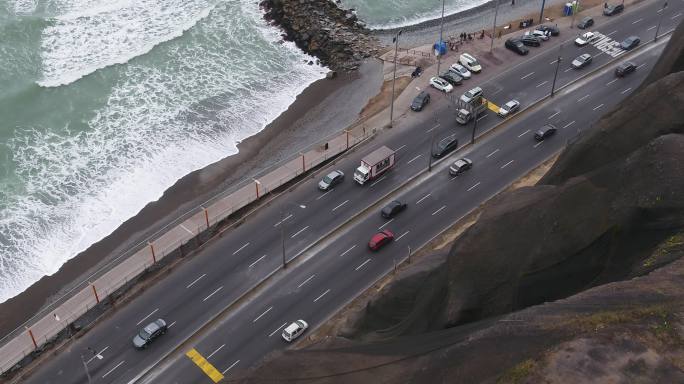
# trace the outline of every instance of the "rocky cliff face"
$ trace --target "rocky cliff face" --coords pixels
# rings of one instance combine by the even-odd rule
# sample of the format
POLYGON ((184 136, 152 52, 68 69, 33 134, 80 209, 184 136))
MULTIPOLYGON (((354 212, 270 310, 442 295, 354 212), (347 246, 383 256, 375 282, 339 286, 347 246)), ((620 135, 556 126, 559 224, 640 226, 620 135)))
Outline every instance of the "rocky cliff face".
POLYGON ((545 177, 535 186, 502 194, 486 204, 478 221, 458 239, 446 258, 430 258, 430 264, 390 284, 360 312, 350 315, 349 325, 339 336, 314 348, 287 352, 254 371, 246 382, 266 382, 275 378, 320 383, 375 382, 393 383, 488 382, 684 382, 684 187, 684 118, 679 111, 684 103, 684 55, 684 26, 680 24, 660 63, 650 76, 650 81, 568 146, 545 177))
POLYGON ((377 53, 378 42, 369 36, 369 32, 357 18, 352 10, 343 10, 330 0, 264 0, 259 4, 265 11, 265 18, 282 28, 284 32, 284 39, 295 42, 297 46, 305 52, 318 58, 322 64, 336 70, 356 70, 363 59, 377 53))

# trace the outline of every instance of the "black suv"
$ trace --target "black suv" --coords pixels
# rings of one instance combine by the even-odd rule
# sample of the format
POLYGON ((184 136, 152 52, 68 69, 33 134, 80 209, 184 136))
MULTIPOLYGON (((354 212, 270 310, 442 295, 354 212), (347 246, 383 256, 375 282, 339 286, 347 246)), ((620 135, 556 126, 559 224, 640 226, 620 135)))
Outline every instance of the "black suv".
POLYGON ((421 91, 414 99, 410 107, 413 111, 421 111, 430 101, 430 94, 424 91, 421 91))
POLYGON ((557 129, 553 124, 546 124, 534 134, 534 138, 538 141, 542 141, 556 133, 557 129))
POLYGON ((620 4, 612 5, 614 4, 610 4, 603 8, 603 14, 607 16, 612 16, 622 12, 624 9, 624 5, 620 4))
POLYGON ((546 32, 550 32, 551 36, 558 36, 560 32, 559 28, 557 26, 543 25, 539 25, 536 29, 546 33, 546 32))
POLYGON ((523 44, 527 46, 531 46, 538 47, 541 45, 541 39, 535 36, 529 35, 523 35, 520 40, 523 44))
POLYGON ((584 17, 577 25, 577 27, 581 29, 585 29, 590 27, 594 25, 594 19, 588 16, 586 17, 584 17))
POLYGON ((621 64, 616 67, 615 71, 615 75, 618 77, 623 77, 635 71, 637 67, 634 63, 628 61, 628 62, 621 63, 621 64))
POLYGON ((621 48, 625 50, 630 50, 636 47, 640 42, 640 40, 638 36, 630 36, 620 43, 621 48))
POLYGON ((446 71, 445 73, 440 76, 440 77, 448 82, 454 86, 459 85, 461 84, 463 79, 459 75, 452 71, 446 71))
POLYGON ((454 150, 458 147, 458 141, 454 135, 441 139, 437 146, 437 150, 431 155, 436 158, 440 158, 444 156, 454 150))
POLYGON ((399 213, 406 209, 407 204, 396 200, 392 201, 381 210, 381 217, 389 219, 395 216, 399 213))
POLYGON ((510 50, 519 54, 520 55, 524 55, 528 54, 529 50, 524 46, 523 42, 519 39, 510 38, 505 41, 505 47, 510 50))

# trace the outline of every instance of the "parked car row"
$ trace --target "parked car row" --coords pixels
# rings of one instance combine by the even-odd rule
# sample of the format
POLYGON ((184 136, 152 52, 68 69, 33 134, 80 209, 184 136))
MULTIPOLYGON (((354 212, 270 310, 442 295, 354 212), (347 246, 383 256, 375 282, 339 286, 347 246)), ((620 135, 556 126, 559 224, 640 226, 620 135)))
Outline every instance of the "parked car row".
POLYGON ((521 36, 517 38, 510 38, 506 40, 504 46, 508 49, 521 55, 525 55, 529 53, 527 46, 540 47, 543 41, 549 40, 551 36, 557 36, 561 33, 557 26, 543 25, 539 25, 534 29, 526 32, 521 36))

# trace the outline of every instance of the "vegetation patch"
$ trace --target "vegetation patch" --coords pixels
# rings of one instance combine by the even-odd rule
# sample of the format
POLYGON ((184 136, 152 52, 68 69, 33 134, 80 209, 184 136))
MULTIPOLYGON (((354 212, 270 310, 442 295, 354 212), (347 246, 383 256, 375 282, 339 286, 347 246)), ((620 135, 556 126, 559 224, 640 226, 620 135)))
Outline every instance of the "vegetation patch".
POLYGON ((505 372, 497 381, 497 384, 508 384, 510 383, 515 384, 520 383, 532 373, 536 367, 537 363, 532 359, 528 359, 519 363, 505 372))

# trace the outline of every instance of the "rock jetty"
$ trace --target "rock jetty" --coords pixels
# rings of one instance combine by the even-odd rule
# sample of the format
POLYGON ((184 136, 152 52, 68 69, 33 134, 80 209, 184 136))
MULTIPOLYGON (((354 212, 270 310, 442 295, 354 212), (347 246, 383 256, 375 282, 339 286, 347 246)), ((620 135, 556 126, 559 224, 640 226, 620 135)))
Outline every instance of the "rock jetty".
POLYGON ((370 36, 370 32, 356 16, 353 9, 349 10, 341 9, 331 0, 264 0, 259 4, 265 12, 265 19, 283 29, 283 38, 288 41, 292 41, 306 53, 318 58, 320 63, 336 71, 351 71, 358 68, 363 59, 376 54, 379 47, 378 42, 370 36))

